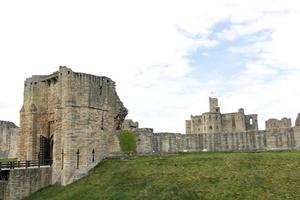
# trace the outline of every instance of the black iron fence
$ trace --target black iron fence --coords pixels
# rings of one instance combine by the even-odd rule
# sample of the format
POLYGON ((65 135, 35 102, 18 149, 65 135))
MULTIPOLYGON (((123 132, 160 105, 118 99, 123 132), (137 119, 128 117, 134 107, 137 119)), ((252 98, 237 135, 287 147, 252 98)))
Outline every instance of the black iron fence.
POLYGON ((8 161, 0 162, 0 171, 4 169, 24 168, 34 167, 47 166, 51 166, 52 164, 52 160, 27 160, 25 161, 8 161))

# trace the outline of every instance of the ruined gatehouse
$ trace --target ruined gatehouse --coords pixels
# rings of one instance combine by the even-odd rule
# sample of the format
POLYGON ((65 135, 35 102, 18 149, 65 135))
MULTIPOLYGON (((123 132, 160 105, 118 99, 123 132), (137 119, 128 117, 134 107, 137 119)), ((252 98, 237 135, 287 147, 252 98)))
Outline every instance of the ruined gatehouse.
POLYGON ((110 78, 74 72, 70 69, 66 67, 60 67, 59 70, 49 75, 41 75, 33 76, 27 79, 24 84, 24 101, 20 113, 20 149, 18 157, 19 160, 53 160, 52 171, 52 183, 65 185, 87 174, 88 170, 95 166, 99 161, 106 157, 119 153, 119 145, 116 133, 121 127, 123 120, 127 114, 127 110, 123 105, 118 96, 115 89, 116 85, 110 78))

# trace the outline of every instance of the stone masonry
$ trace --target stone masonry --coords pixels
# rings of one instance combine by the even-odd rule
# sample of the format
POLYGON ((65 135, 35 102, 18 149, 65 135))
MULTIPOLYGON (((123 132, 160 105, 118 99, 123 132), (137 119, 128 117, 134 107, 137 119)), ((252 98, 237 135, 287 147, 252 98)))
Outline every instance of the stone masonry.
POLYGON ((290 128, 283 128, 251 131, 239 132, 204 133, 192 134, 168 133, 154 133, 152 128, 137 128, 135 131, 137 135, 137 154, 162 154, 166 153, 189 152, 223 151, 233 151, 254 152, 261 151, 284 150, 300 150, 300 125, 290 128))
POLYGON ((39 168, 16 169, 14 169, 9 171, 9 179, 7 180, 0 180, 0 199, 5 200, 18 200, 23 199, 33 193, 44 187, 51 185, 51 181, 52 169, 51 167, 41 167, 39 168))
POLYGON ((24 87, 24 101, 23 106, 20 112, 20 152, 18 158, 21 160, 53 159, 52 176, 52 183, 64 185, 68 184, 87 174, 88 171, 104 158, 110 156, 114 156, 120 152, 117 131, 120 129, 124 119, 127 114, 127 110, 123 105, 118 96, 115 89, 115 82, 109 78, 74 72, 70 69, 66 67, 60 67, 59 70, 49 75, 43 75, 33 76, 25 80, 24 87))
POLYGON ((19 127, 17 127, 14 123, 6 121, 0 121, 0 158, 16 158, 17 156, 18 151, 19 147, 19 127))

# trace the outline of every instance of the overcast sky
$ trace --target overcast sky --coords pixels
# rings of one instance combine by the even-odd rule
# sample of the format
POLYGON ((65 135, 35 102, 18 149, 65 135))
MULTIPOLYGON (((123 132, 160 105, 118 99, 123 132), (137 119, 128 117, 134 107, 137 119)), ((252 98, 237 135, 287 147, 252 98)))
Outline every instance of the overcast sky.
POLYGON ((300 107, 300 1, 296 0, 243 0, 230 1, 212 0, 203 1, 149 0, 92 1, 60 0, 43 1, 21 0, 0 1, 0 65, 1 69, 0 88, 0 120, 8 120, 19 124, 19 111, 22 105, 24 79, 34 74, 49 74, 57 70, 60 65, 66 65, 75 71, 110 77, 117 82, 117 91, 129 112, 128 117, 140 122, 141 127, 152 127, 157 131, 184 132, 185 118, 208 111, 208 96, 218 96, 222 112, 234 112, 243 106, 246 113, 257 113, 259 118, 259 127, 264 128, 265 119, 288 117, 294 121, 300 107))

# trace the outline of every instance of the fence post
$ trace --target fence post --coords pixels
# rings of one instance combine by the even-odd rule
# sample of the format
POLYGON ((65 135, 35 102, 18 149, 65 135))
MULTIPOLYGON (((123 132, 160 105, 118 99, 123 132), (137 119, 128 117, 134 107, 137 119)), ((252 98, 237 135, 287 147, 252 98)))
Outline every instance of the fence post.
POLYGON ((77 153, 77 169, 79 169, 79 155, 80 153, 78 148, 77 153))

